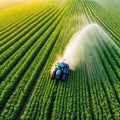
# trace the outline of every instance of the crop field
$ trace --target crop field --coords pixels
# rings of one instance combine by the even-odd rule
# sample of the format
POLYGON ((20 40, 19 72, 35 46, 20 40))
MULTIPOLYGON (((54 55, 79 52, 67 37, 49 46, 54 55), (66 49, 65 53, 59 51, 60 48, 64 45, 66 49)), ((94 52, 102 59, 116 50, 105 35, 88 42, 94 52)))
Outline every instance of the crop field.
POLYGON ((0 0, 0 120, 120 120, 120 1, 118 0, 25 0, 25 2, 13 2, 12 0, 8 2, 0 0), (70 66, 68 80, 64 82, 61 81, 51 80, 51 71, 55 64, 60 59, 65 59, 70 66))

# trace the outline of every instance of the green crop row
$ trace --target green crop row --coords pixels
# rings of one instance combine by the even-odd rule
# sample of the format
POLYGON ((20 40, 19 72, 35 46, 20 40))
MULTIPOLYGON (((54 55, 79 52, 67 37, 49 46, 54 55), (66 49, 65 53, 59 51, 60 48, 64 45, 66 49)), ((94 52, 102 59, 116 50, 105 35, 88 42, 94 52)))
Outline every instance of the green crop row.
POLYGON ((10 22, 8 22, 8 29, 12 27, 11 31, 7 30, 7 33, 4 33, 2 37, 6 36, 1 42, 2 44, 0 50, 2 54, 0 54, 0 101, 0 119, 8 119, 12 120, 16 119, 29 120, 46 120, 50 119, 55 120, 75 120, 94 119, 107 120, 111 119, 118 120, 120 117, 119 113, 120 109, 120 56, 119 29, 120 17, 116 14, 108 9, 99 4, 94 0, 68 0, 61 0, 63 1, 58 1, 53 5, 48 4, 46 8, 42 9, 41 8, 31 12, 24 16, 21 23, 19 23, 23 26, 16 31, 17 26, 14 25, 17 24, 21 21, 17 22, 10 27, 10 22), (57 57, 63 54, 66 46, 70 39, 76 32, 81 30, 91 23, 95 23, 102 27, 107 34, 105 36, 96 27, 95 31, 91 28, 85 29, 83 36, 80 37, 81 41, 81 46, 83 42, 84 43, 78 54, 78 58, 74 58, 73 64, 77 66, 75 70, 70 70, 69 75, 68 81, 64 82, 60 81, 56 83, 56 80, 50 81, 51 75, 50 71, 57 57), (12 32, 14 33, 7 37, 6 35, 12 32), (79 62, 76 60, 80 58, 79 62), (35 15, 31 14, 35 12, 35 15))
MULTIPOLYGON (((0 53, 5 52, 3 51, 7 52, 5 50, 9 48, 9 47, 15 43, 15 45, 16 47, 17 45, 16 44, 21 45, 23 45, 26 41, 26 40, 30 38, 30 36, 32 36, 37 31, 50 19, 52 15, 52 13, 51 16, 48 17, 49 14, 53 12, 54 11, 55 13, 55 10, 51 10, 49 11, 45 11, 46 13, 45 15, 44 13, 40 15, 38 21, 37 18, 39 16, 36 16, 35 21, 33 24, 31 24, 22 31, 20 33, 18 32, 17 31, 7 38, 6 37, 5 42, 7 41, 9 42, 0 48, 0 53), (19 38, 20 40, 18 43, 19 38), (18 34, 17 36, 15 35, 18 34), (11 39, 12 38, 14 39, 11 39)), ((54 12, 53 14, 55 14, 54 12)))
POLYGON ((12 27, 12 25, 10 25, 10 29, 9 27, 5 28, 3 29, 5 30, 2 30, 0 38, 0 41, 2 41, 7 37, 13 33, 13 32, 17 30, 22 26, 28 22, 30 22, 28 21, 32 19, 36 16, 39 15, 39 12, 43 12, 45 10, 41 11, 37 11, 36 14, 34 10, 33 13, 35 14, 30 15, 32 14, 29 15, 28 13, 25 17, 25 19, 23 16, 23 21, 20 21, 20 24, 19 22, 17 26, 14 22, 12 27))
MULTIPOLYGON (((45 59, 47 59, 48 55, 51 51, 52 47, 53 49, 53 45, 54 45, 57 38, 57 35, 58 35, 61 28, 60 26, 62 25, 62 23, 59 27, 58 25, 58 31, 57 31, 53 33, 51 37, 50 37, 48 41, 43 47, 38 55, 38 59, 37 57, 36 62, 34 62, 32 67, 30 68, 29 66, 29 71, 24 75, 19 84, 19 85, 13 95, 11 96, 10 103, 8 102, 10 104, 7 104, 6 109, 2 116, 4 116, 4 113, 7 118, 6 114, 8 106, 10 109, 8 112, 11 114, 13 111, 13 105, 15 105, 14 108, 14 112, 13 116, 10 117, 10 119, 15 119, 15 116, 16 118, 19 111, 22 106, 21 104, 24 104, 22 103, 25 98, 26 100, 26 97, 28 93, 28 92, 32 86, 32 85, 34 82, 36 77, 39 72, 39 68, 40 70, 43 65, 44 65, 45 59), (15 100, 16 100, 17 100, 18 102, 18 104, 16 103, 18 105, 12 104, 12 102, 15 103, 15 100), (35 70, 33 72, 33 68, 36 66, 35 70), (31 79, 28 82, 27 84, 27 79, 29 79, 31 79), (18 98, 19 96, 19 101, 18 100, 18 98), (45 54, 44 55, 44 56, 41 55, 45 54), (41 60, 41 61, 38 60, 42 59, 41 60), (29 78, 28 78, 28 74, 29 76, 29 78), (30 76, 31 75, 32 73, 32 76, 30 76), (23 91, 24 88, 24 93, 23 91), (57 32, 57 34, 55 33, 57 32), (17 99, 16 99, 16 98, 17 96, 17 99), (11 104, 12 106, 10 106, 11 104), (10 111, 11 109, 11 112, 10 111)), ((60 21, 62 16, 63 16, 64 10, 59 17, 58 17, 53 25, 53 26, 50 27, 40 39, 39 41, 43 40, 44 39, 48 39, 48 35, 49 37, 54 30, 53 29, 57 26, 59 21, 60 21)), ((39 50, 41 46, 38 43, 35 49, 39 50)), ((11 80, 10 84, 12 82, 11 80)), ((31 59, 31 56, 30 57, 31 59)), ((8 115, 9 117, 9 114, 8 115)))
MULTIPOLYGON (((109 40, 108 42, 106 41, 104 37, 102 37, 100 38, 98 38, 98 42, 102 48, 101 48, 103 51, 103 55, 101 52, 100 55, 104 58, 101 60, 103 64, 104 66, 105 64, 104 69, 105 69, 108 76, 110 80, 109 79, 110 83, 108 83, 113 85, 109 88, 113 88, 114 95, 116 99, 119 103, 120 98, 119 97, 119 86, 118 88, 119 84, 119 69, 120 71, 119 66, 119 58, 120 60, 119 56, 120 52, 119 54, 119 49, 115 43, 109 40), (101 41, 101 38, 103 40, 101 41), (106 55, 105 56, 105 57, 102 56, 106 55), (102 42, 103 42, 104 43, 100 43, 102 42)), ((116 119, 118 115, 119 118, 118 114, 116 114, 116 115, 116 119)), ((94 17, 91 18, 94 19, 94 17)), ((117 102, 115 103, 118 104, 117 102)))
MULTIPOLYGON (((17 16, 16 19, 14 17, 12 18, 8 18, 6 23, 4 24, 3 25, 0 29, 1 33, 2 36, 4 32, 5 33, 17 26, 18 26, 22 23, 28 18, 34 14, 34 15, 40 11, 44 10, 45 9, 51 5, 52 4, 43 4, 42 7, 39 3, 38 5, 34 4, 35 5, 29 5, 27 6, 23 5, 23 7, 24 8, 21 8, 22 6, 21 7, 19 5, 17 8, 16 13, 13 14, 10 16, 14 16, 14 14, 16 14, 18 12, 19 15, 20 13, 20 16, 17 16), (19 13, 20 9, 23 10, 21 9, 24 9, 24 13, 22 12, 19 13)), ((13 9, 12 12, 14 12, 13 9)), ((4 10, 3 13, 5 12, 4 10)), ((2 11, 1 12, 2 14, 2 11)))
MULTIPOLYGON (((34 62, 35 66, 32 66, 31 70, 29 67, 29 75, 30 75, 28 79, 28 74, 21 79, 21 84, 19 84, 19 85, 14 93, 15 94, 11 96, 10 102, 8 102, 8 103, 5 108, 7 109, 8 108, 7 106, 9 106, 9 114, 7 114, 8 116, 6 116, 7 110, 6 112, 6 109, 4 113, 4 110, 2 115, 6 117, 10 116, 9 117, 12 119, 16 118, 15 117, 15 114, 17 118, 17 113, 22 105, 23 102, 29 92, 28 92, 31 88, 33 83, 37 77, 37 76, 39 72, 39 71, 44 64, 45 63, 45 59, 47 59, 48 55, 51 51, 51 50, 53 47, 57 38, 57 36, 58 34, 59 36, 59 32, 61 28, 59 25, 58 30, 59 31, 54 32, 54 35, 53 33, 50 39, 52 39, 48 41, 41 50, 40 54, 38 55, 37 62, 39 63, 35 63, 34 62), (13 115, 13 118, 12 116, 10 117, 11 113, 15 113, 11 115, 13 115), (27 79, 25 80, 29 79, 28 84, 27 81, 24 80, 27 79), (34 67, 36 67, 34 71, 33 70, 34 67), (14 112, 13 109, 10 108, 14 108, 14 112), (56 32, 58 33, 56 35, 56 32), (44 54, 44 56, 41 55, 44 54), (17 100, 16 102, 14 101, 17 100), (47 46, 47 50, 46 48, 47 46), (18 99, 19 97, 19 101, 18 99), (13 105, 12 103, 13 101, 13 105), (38 61, 39 60, 41 61, 38 61), (26 82, 23 82, 24 81, 26 82), (19 103, 16 103, 17 102, 19 103), (18 107, 15 107, 16 106, 18 107)), ((61 19, 62 15, 62 13, 57 19, 59 19, 57 20, 61 19)), ((46 38, 46 35, 49 35, 49 33, 46 33, 43 38, 46 38)), ((56 25, 58 25, 58 21, 56 21, 56 25)), ((38 46, 39 48, 39 45, 38 46)))
MULTIPOLYGON (((113 85, 116 92, 115 92, 117 95, 117 97, 119 93, 119 89, 115 87, 117 83, 118 85, 119 82, 119 78, 117 78, 117 73, 116 75, 114 69, 113 71, 114 67, 112 67, 116 65, 115 64, 112 60, 114 59, 110 58, 112 57, 108 58, 110 56, 105 55, 107 54, 107 51, 103 51, 103 53, 101 52, 103 59, 103 61, 101 60, 105 66, 104 66, 108 76, 109 76, 110 81, 111 79, 112 85, 113 85), (114 63, 114 64, 113 65, 113 63, 114 63)), ((102 49, 103 50, 105 49, 103 48, 104 46, 103 44, 102 49)), ((116 67, 117 70, 120 68, 116 67)))
MULTIPOLYGON (((113 118, 113 113, 112 109, 113 111, 112 105, 110 105, 110 101, 111 101, 113 100, 109 99, 110 95, 106 94, 108 93, 108 90, 106 86, 106 82, 108 84, 108 88, 110 85, 110 88, 112 88, 111 86, 109 82, 109 80, 106 73, 104 69, 102 70, 101 70, 103 65, 101 65, 101 63, 100 56, 99 57, 97 53, 95 53, 97 51, 97 48, 98 44, 96 47, 96 51, 95 49, 91 50, 91 52, 93 56, 93 60, 90 61, 88 58, 87 64, 92 65, 91 68, 89 65, 88 69, 90 73, 89 76, 90 76, 89 78, 89 82, 90 80, 89 84, 92 84, 93 80, 92 77, 93 79, 96 75, 96 79, 94 80, 99 81, 101 81, 98 83, 102 85, 102 89, 100 89, 100 91, 102 94, 104 91, 105 95, 105 96, 101 98, 102 100, 106 97, 105 101, 100 102, 98 103, 102 105, 100 106, 104 108, 103 110, 105 110, 104 105, 103 107, 102 104, 105 105, 102 103, 106 102, 106 104, 108 107, 107 109, 109 110, 110 109, 109 113, 105 114, 107 113, 105 112, 107 111, 103 111, 102 114, 100 114, 100 117, 102 117, 101 115, 104 115, 106 114, 106 117, 104 116, 104 118, 111 119, 113 118), (94 52, 95 54, 94 56, 94 52), (103 92, 102 91, 103 89, 103 92)), ((92 106, 96 108, 93 109, 95 114, 95 117, 98 117, 94 119, 98 119, 99 117, 97 112, 101 110, 97 110, 97 111, 94 109, 96 109, 98 104, 95 106, 94 105, 92 106)), ((90 86, 91 90, 92 91, 92 86, 94 89, 95 85, 96 84, 94 84, 90 86)), ((100 53, 101 51, 100 55, 102 53, 102 46, 99 50, 100 53)), ((96 92, 96 94, 96 96, 99 90, 94 91, 96 92)), ((94 94, 95 96, 95 92, 93 95, 93 92, 91 92, 92 97, 94 94)), ((97 100, 94 99, 93 100, 92 99, 93 103, 97 100)), ((113 93, 110 93, 114 96, 116 95, 113 93)), ((113 92, 113 90, 111 89, 111 92, 113 92)), ((97 39, 98 41, 101 39, 97 39)), ((117 102, 116 100, 116 104, 118 104, 117 102)), ((104 58, 101 58, 102 59, 104 60, 104 58)), ((97 99, 99 97, 95 98, 97 99)), ((113 104, 115 104, 114 102, 113 104)), ((90 48, 89 49, 90 51, 90 48)))
POLYGON ((51 103, 52 98, 53 94, 55 91, 56 90, 54 81, 49 81, 49 79, 50 79, 48 75, 50 75, 50 71, 49 71, 51 67, 52 63, 53 62, 50 62, 53 61, 54 61, 55 56, 56 52, 55 54, 56 49, 58 52, 60 49, 60 47, 58 43, 60 43, 60 44, 64 41, 57 40, 57 44, 56 42, 57 47, 54 48, 54 53, 53 51, 48 60, 48 61, 45 66, 45 70, 42 70, 45 72, 42 72, 40 76, 41 76, 38 81, 38 84, 36 86, 35 91, 34 89, 33 96, 30 98, 32 99, 31 102, 33 103, 28 104, 25 112, 22 117, 22 119, 30 119, 28 118, 35 119, 46 119, 50 116, 49 115, 51 103), (34 112, 32 107, 37 106, 38 104, 38 106, 35 110, 34 112), (49 60, 50 59, 51 61, 50 61, 49 60), (43 99, 44 97, 44 101, 43 99), (47 89, 44 89, 45 88, 47 89))
MULTIPOLYGON (((40 23, 37 27, 37 29, 33 28, 32 31, 33 32, 35 32, 34 29, 39 31, 35 31, 37 32, 33 34, 35 35, 33 36, 32 36, 28 34, 27 33, 27 38, 28 36, 32 37, 24 44, 26 45, 24 45, 20 48, 17 47, 21 47, 19 46, 20 44, 18 40, 18 43, 14 43, 17 44, 19 45, 17 46, 11 46, 11 50, 9 47, 8 52, 9 53, 4 54, 6 53, 1 54, 0 57, 2 58, 1 61, 2 63, 5 59, 5 58, 9 60, 6 60, 3 64, 2 66, 1 64, 0 70, 1 68, 0 74, 1 72, 0 77, 1 81, 3 77, 4 79, 4 75, 5 77, 7 72, 8 73, 15 64, 17 64, 17 63, 24 54, 25 56, 26 51, 27 53, 28 48, 30 48, 35 42, 48 28, 51 24, 57 17, 61 11, 60 10, 58 14, 57 15, 56 13, 54 17, 51 16, 55 14, 52 14, 49 16, 53 18, 49 19, 51 18, 47 19, 48 23, 47 23, 44 25, 44 21, 40 23), (12 54, 14 55, 12 56, 8 59, 8 55, 9 57, 11 53, 12 54), (17 48, 20 50, 16 51, 15 51, 17 48), (14 53, 16 54, 13 54, 13 50, 16 52, 14 53), (41 27, 41 29, 39 30, 38 27, 41 27), (42 27, 40 26, 44 26, 43 27, 42 27)), ((24 39, 27 40, 25 36, 23 37, 23 41, 24 39)), ((21 43, 23 44, 22 41, 21 43)), ((45 21, 46 22, 46 18, 45 21)), ((6 50, 5 52, 7 52, 6 50)))
POLYGON ((100 62, 101 60, 104 68, 106 72, 107 70, 105 69, 109 69, 109 71, 105 73, 107 73, 107 80, 103 82, 104 87, 107 98, 109 101, 109 105, 111 109, 112 114, 111 112, 112 115, 113 113, 114 118, 118 118, 119 117, 118 114, 119 108, 119 104, 116 97, 117 97, 116 94, 117 93, 113 90, 117 87, 113 87, 111 86, 116 86, 114 85, 118 83, 111 84, 110 79, 113 80, 115 79, 108 78, 108 75, 109 73, 114 76, 114 72, 112 70, 111 72, 111 68, 108 63, 107 66, 105 66, 103 65, 106 65, 107 61, 105 61, 106 59, 105 60, 104 55, 100 49, 101 48, 97 48, 97 49, 99 53, 99 55, 101 58, 100 62))
MULTIPOLYGON (((113 57, 114 60, 115 58, 115 62, 116 62, 118 66, 120 66, 119 59, 120 50, 118 46, 112 41, 108 41, 111 42, 109 46, 108 45, 107 41, 105 39, 104 42, 105 40, 104 44, 106 45, 106 48, 107 46, 109 50, 109 54, 110 52, 113 57), (112 50, 111 48, 112 46, 112 50)), ((88 12, 85 12, 87 17, 90 17, 88 18, 90 22, 91 21, 95 21, 94 22, 98 20, 93 16, 89 16, 91 15, 90 11, 88 16, 88 12)), ((89 7, 88 10, 89 12, 89 7)), ((108 32, 108 34, 109 34, 109 33, 108 32)))
MULTIPOLYGON (((43 75, 41 75, 40 83, 39 87, 36 88, 32 98, 31 103, 28 103, 28 107, 24 114, 22 118, 25 119, 43 119, 47 119, 46 115, 47 113, 47 116, 52 116, 52 119, 60 119, 71 118, 69 119, 75 118, 74 113, 75 115, 75 107, 74 110, 71 110, 73 106, 74 108, 75 106, 76 105, 72 106, 72 104, 67 104, 70 102, 72 103, 72 93, 69 97, 67 94, 69 92, 70 94, 71 90, 70 88, 67 92, 65 89, 67 89, 67 85, 66 87, 67 82, 64 86, 64 82, 61 86, 61 82, 60 84, 57 88, 57 93, 56 92, 56 88, 55 86, 51 87, 50 85, 49 78, 47 74, 51 74, 49 72, 50 66, 46 65, 47 66, 43 73, 43 75), (51 111, 51 107, 53 107, 49 104, 53 104, 51 103, 54 99, 54 97, 56 97, 55 98, 55 102, 56 106, 54 106, 55 110, 55 113, 53 109, 53 115, 50 115, 49 110, 51 111), (64 101, 64 104, 60 104, 62 103, 59 101, 64 101), (31 111, 33 110, 32 108, 35 107, 35 110, 36 111, 31 111), (38 106, 36 105, 40 106, 37 109, 35 106, 38 106), (44 90, 44 89, 45 88, 49 89, 48 90, 44 90), (53 91, 53 95, 51 97, 51 94, 53 91), (37 116, 33 115, 37 113, 37 116), (56 93, 56 95, 54 96, 54 93, 56 93), (72 112, 72 115, 69 114, 72 112), (57 96, 57 95, 60 95, 61 96, 57 96), (64 88, 61 87, 65 86, 64 87, 64 88), (60 94, 57 94, 58 92, 60 94), (37 97, 37 98, 35 97, 36 95, 37 97), (39 94, 39 99, 38 97, 39 94), (48 100, 45 99, 47 98, 48 100), (43 93, 43 89, 44 91, 43 93), (64 110, 63 108, 64 106, 64 110), (62 114, 61 112, 62 110, 62 114), (67 110, 67 114, 66 112, 67 110)), ((86 103, 84 105, 86 106, 86 104, 87 103, 87 106, 85 110, 87 112, 89 108, 89 106, 87 101, 86 99, 86 103)), ((66 27, 67 29, 62 30, 65 32, 70 30, 66 27)), ((75 84, 68 84, 68 85, 68 89, 71 85, 74 86, 75 84)), ((74 96, 74 103, 76 100, 76 96, 74 96)), ((69 83, 73 83, 73 81, 74 80, 70 79, 71 82, 69 83)), ((83 97, 85 98, 84 99, 88 96, 87 95, 83 97)), ((53 62, 49 62, 50 65, 53 62)), ((60 47, 56 48, 58 50, 59 48, 60 47)), ((72 29, 71 27, 70 29, 72 29)), ((75 32, 75 29, 74 30, 75 32)), ((66 38, 67 40, 67 37, 66 38)), ((89 116, 88 117, 89 119, 89 116)))
MULTIPOLYGON (((1 37, 0 40, 1 38, 0 46, 4 45, 5 43, 15 37, 16 37, 16 34, 17 36, 20 32, 24 31, 24 29, 28 28, 33 22, 34 24, 34 21, 40 20, 38 19, 41 17, 51 9, 52 8, 49 8, 42 11, 39 11, 39 12, 30 16, 30 19, 29 17, 24 20, 25 21, 20 23, 22 24, 20 24, 17 26, 16 26, 10 30, 9 31, 8 29, 6 33, 3 33, 3 37, 2 35, 1 37)), ((22 35, 20 36, 22 36, 26 35, 24 34, 22 35)), ((40 22, 36 23, 38 22, 35 23, 38 24, 40 22)), ((43 19, 46 17, 41 18, 43 19)), ((47 18, 47 15, 46 16, 47 18)))
MULTIPOLYGON (((1 41, 0 42, 0 46, 1 46, 7 42, 8 41, 15 37, 16 37, 16 34, 17 36, 20 32, 25 33, 21 31, 24 31, 25 28, 26 30, 25 34, 26 33, 28 28, 29 31, 31 29, 27 27, 34 27, 30 25, 34 23, 34 21, 39 21, 39 22, 35 22, 34 26, 37 25, 40 21, 41 20, 45 19, 50 13, 51 11, 52 13, 52 9, 50 8, 56 9, 58 8, 54 8, 58 6, 56 5, 54 5, 54 6, 46 8, 43 9, 36 12, 34 11, 33 13, 35 14, 28 16, 27 17, 23 22, 20 22, 20 24, 15 26, 16 27, 12 27, 12 29, 8 30, 7 29, 5 33, 1 33, 4 35, 2 36, 0 36, 1 41), (46 14, 43 18, 43 16, 46 12, 46 14), (42 17, 41 18, 41 19, 38 18, 42 17)), ((23 35, 21 34, 21 37, 25 35, 24 33, 23 35)), ((20 35, 19 38, 20 40, 20 35)), ((0 48, 3 49, 5 48, 0 48)))
MULTIPOLYGON (((53 31, 56 24, 56 23, 59 19, 54 23, 54 25, 49 28, 46 32, 47 34, 44 35, 43 33, 44 36, 39 36, 41 37, 37 39, 39 40, 37 41, 32 49, 34 50, 32 54, 32 52, 28 54, 26 54, 26 58, 24 58, 25 61, 25 59, 27 60, 23 63, 19 62, 19 64, 22 66, 18 69, 20 69, 20 71, 18 70, 16 74, 18 74, 14 76, 16 76, 16 80, 19 80, 20 74, 21 76, 24 72, 29 66, 29 64, 33 61, 31 61, 36 55, 38 50, 40 50, 47 40, 45 40, 49 37, 47 36, 50 36, 51 32, 53 31), (36 50, 34 47, 37 45, 39 45, 38 48, 36 46, 36 50)), ((4 92, 2 85, 1 86, 3 89, 2 90, 2 94, 4 92)), ((10 77, 8 77, 8 82, 10 79, 10 77)), ((13 80, 15 80, 14 77, 13 80)), ((10 83, 12 83, 11 81, 10 83)), ((58 13, 59 15, 59 12, 58 13)), ((4 85, 4 82, 3 83, 4 85)), ((10 84, 9 85, 10 87, 10 84)))
MULTIPOLYGON (((16 20, 14 22, 11 22, 11 20, 8 20, 10 22, 6 23, 4 26, 1 26, 0 31, 1 31, 1 35, 3 35, 4 33, 10 30, 14 27, 21 23, 21 22, 24 21, 27 17, 31 16, 35 12, 34 9, 30 10, 29 12, 27 11, 27 13, 25 12, 25 14, 23 14, 22 18, 20 19, 20 21, 19 20, 16 20), (33 12, 33 13, 32 12, 33 12), (31 13, 32 13, 32 14, 31 13)), ((1 40, 1 37, 0 37, 0 40, 1 40)))
POLYGON ((120 26, 119 28, 119 23, 117 23, 116 18, 114 21, 114 18, 110 17, 112 16, 106 13, 108 12, 104 13, 106 12, 100 12, 103 11, 101 7, 93 2, 88 2, 91 4, 87 5, 87 8, 88 6, 91 12, 91 14, 93 14, 95 19, 96 19, 98 23, 100 23, 103 27, 104 25, 104 28, 108 31, 108 35, 109 33, 111 37, 112 35, 112 39, 115 40, 115 41, 120 47, 119 39, 120 41, 119 37, 120 39, 119 33, 119 31, 118 33, 120 26), (112 26, 112 27, 110 26, 114 23, 118 24, 116 25, 118 26, 112 26), (107 17, 105 18, 107 18, 105 22, 104 19, 106 14, 107 17), (97 14, 97 13, 101 13, 102 14, 97 14), (112 18, 112 22, 111 20, 112 18))
MULTIPOLYGON (((102 45, 103 46, 102 50, 103 49, 106 56, 107 57, 103 59, 107 60, 106 59, 109 61, 108 65, 111 65, 112 68, 116 74, 116 75, 111 74, 109 71, 109 68, 108 71, 110 74, 107 75, 109 75, 113 78, 110 79, 114 80, 118 80, 120 78, 119 73, 119 69, 120 71, 119 66, 120 66, 119 61, 120 60, 119 56, 120 52, 119 53, 119 48, 115 43, 110 40, 107 42, 103 36, 102 38, 104 42, 102 45), (112 49, 111 47, 112 45, 112 49)), ((94 20, 94 17, 93 18, 94 20)))
POLYGON ((99 65, 95 64, 95 60, 93 65, 93 63, 91 63, 91 66, 92 70, 89 69, 90 67, 88 68, 89 70, 89 74, 90 80, 89 84, 90 84, 91 91, 90 93, 92 97, 91 98, 93 109, 95 119, 112 119, 112 117, 108 103, 106 96, 106 95, 103 88, 102 87, 101 83, 100 82, 100 76, 101 78, 100 73, 101 72, 99 68, 98 70, 98 66, 99 65))

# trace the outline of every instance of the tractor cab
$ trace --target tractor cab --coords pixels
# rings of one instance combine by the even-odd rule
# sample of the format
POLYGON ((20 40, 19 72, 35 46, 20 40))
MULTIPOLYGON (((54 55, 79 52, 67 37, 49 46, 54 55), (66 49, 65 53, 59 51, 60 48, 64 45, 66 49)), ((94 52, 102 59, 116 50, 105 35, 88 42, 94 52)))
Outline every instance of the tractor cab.
POLYGON ((62 70, 60 69, 64 69, 65 65, 64 63, 57 63, 56 67, 55 65, 56 69, 62 70))

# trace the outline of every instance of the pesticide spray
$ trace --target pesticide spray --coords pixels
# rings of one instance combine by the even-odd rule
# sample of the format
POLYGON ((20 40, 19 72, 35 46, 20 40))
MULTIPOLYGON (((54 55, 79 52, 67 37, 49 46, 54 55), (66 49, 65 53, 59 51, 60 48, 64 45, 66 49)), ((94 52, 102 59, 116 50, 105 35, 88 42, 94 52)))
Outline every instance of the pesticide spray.
POLYGON ((98 46, 98 40, 103 40, 109 44, 109 45, 113 45, 115 47, 119 49, 117 45, 114 42, 108 35, 98 24, 93 23, 91 24, 86 26, 83 30, 76 33, 75 33, 66 47, 65 51, 64 52, 63 56, 58 57, 56 60, 56 62, 60 62, 64 61, 68 63, 70 67, 70 69, 75 70, 77 66, 76 63, 80 61, 81 61, 81 63, 86 61, 87 57, 88 56, 92 57, 92 52, 91 52, 90 48, 91 46, 92 50, 95 50, 96 52, 95 47, 97 44, 98 46))

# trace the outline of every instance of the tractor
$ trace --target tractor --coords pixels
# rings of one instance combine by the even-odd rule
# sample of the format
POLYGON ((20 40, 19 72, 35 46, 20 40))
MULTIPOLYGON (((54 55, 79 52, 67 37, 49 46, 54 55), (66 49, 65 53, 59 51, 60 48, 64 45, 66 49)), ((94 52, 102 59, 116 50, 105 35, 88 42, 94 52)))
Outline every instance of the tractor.
POLYGON ((69 69, 69 65, 67 63, 63 62, 59 63, 58 62, 55 66, 55 67, 52 73, 51 80, 55 80, 54 79, 58 80, 67 81, 68 79, 69 69))

